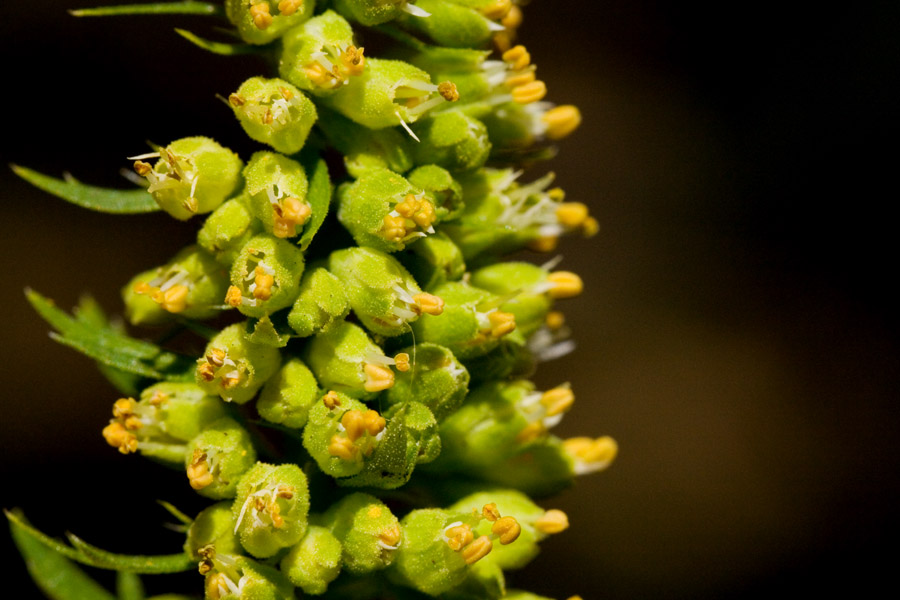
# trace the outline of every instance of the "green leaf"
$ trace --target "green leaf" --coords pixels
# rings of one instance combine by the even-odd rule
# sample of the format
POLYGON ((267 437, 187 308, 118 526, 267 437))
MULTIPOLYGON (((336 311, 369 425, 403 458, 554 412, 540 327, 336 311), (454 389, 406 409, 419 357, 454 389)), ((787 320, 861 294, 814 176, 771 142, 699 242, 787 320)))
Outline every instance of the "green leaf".
POLYGON ((18 520, 14 520, 7 511, 10 522, 10 527, 13 540, 25 560, 27 568, 38 587, 52 600, 115 600, 113 596, 88 576, 65 556, 37 538, 18 520))
POLYGON ((11 165, 12 170, 20 177, 40 189, 81 207, 100 212, 115 214, 139 214, 157 211, 161 209, 150 194, 145 189, 119 190, 103 188, 82 184, 69 175, 63 180, 48 176, 17 165, 11 165))
POLYGON ((213 41, 202 38, 191 32, 183 29, 176 28, 174 31, 195 45, 202 49, 218 55, 231 56, 258 53, 262 52, 259 47, 247 44, 233 44, 213 41))
MULTIPOLYGON (((143 387, 144 380, 142 376, 100 363, 96 363, 98 369, 105 378, 121 393, 126 396, 137 396, 143 387)), ((73 312, 78 321, 94 329, 110 327, 116 331, 122 332, 122 327, 110 324, 104 312, 98 303, 90 295, 83 295, 73 312)))
POLYGON ((313 170, 310 180, 307 198, 313 214, 298 243, 302 251, 306 250, 327 216, 332 194, 332 188, 326 163, 322 160, 318 160, 313 170))
POLYGON ((78 17, 113 16, 120 15, 151 14, 157 15, 166 14, 219 15, 223 14, 222 6, 202 2, 184 1, 182 2, 166 2, 149 4, 113 6, 70 10, 70 15, 78 17))
POLYGON ((152 556, 140 555, 126 555, 114 553, 98 548, 69 533, 67 536, 72 545, 96 567, 147 574, 157 574, 181 572, 190 570, 196 567, 196 563, 185 553, 152 556))
POLYGON ((120 570, 117 574, 116 587, 118 600, 145 600, 145 595, 144 588, 139 576, 134 573, 120 570))

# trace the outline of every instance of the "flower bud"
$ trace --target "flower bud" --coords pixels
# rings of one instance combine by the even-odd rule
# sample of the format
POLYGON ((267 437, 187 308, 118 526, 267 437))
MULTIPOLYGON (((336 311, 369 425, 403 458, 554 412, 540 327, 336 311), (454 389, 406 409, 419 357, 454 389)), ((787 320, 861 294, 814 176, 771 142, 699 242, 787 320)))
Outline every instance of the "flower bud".
POLYGON ((185 451, 184 462, 190 484, 200 495, 215 499, 224 499, 234 497, 239 479, 256 462, 256 454, 249 433, 233 419, 225 417, 214 422, 206 429, 190 441, 185 451))
POLYGON ((237 257, 240 250, 249 239, 263 230, 261 224, 248 209, 249 197, 243 194, 241 196, 226 201, 207 217, 197 236, 197 243, 208 252, 212 253, 218 263, 230 268, 237 257))
POLYGON ((400 20, 404 26, 428 36, 438 45, 454 47, 483 47, 495 32, 503 31, 504 27, 473 8, 446 0, 418 0, 416 6, 431 14, 428 18, 420 18, 404 15, 400 20))
POLYGON ((435 209, 436 220, 440 221, 454 219, 461 213, 464 206, 461 186, 453 178, 447 170, 434 164, 429 164, 418 167, 408 174, 407 178, 411 185, 425 191, 432 199, 435 209))
POLYGON ((457 281, 462 278, 466 271, 466 266, 461 251, 450 238, 438 230, 434 235, 423 238, 403 252, 396 254, 397 258, 412 275, 415 280, 420 282, 424 290, 432 290, 449 281, 457 281))
POLYGON ((350 308, 345 291, 343 282, 323 267, 307 271, 301 282, 299 294, 288 316, 288 323, 301 338, 329 331, 343 320, 349 312, 350 308))
POLYGON ((295 600, 294 590, 287 578, 275 568, 257 562, 245 557, 212 552, 207 564, 211 565, 206 573, 205 596, 206 600, 295 600))
POLYGON ((295 300, 299 292, 299 283, 303 273, 304 265, 303 252, 293 243, 265 234, 252 237, 241 250, 231 269, 231 286, 225 296, 225 302, 248 316, 260 318, 291 305, 295 300))
POLYGON ((465 367, 455 358, 450 350, 436 344, 424 342, 412 347, 400 350, 415 358, 410 363, 409 370, 397 373, 394 386, 387 390, 383 398, 391 405, 402 405, 412 402, 420 402, 429 408, 439 422, 455 411, 462 403, 468 392, 469 375, 465 367))
POLYGON ((266 151, 255 153, 244 170, 244 176, 246 180, 246 192, 249 196, 249 207, 252 212, 262 223, 265 231, 279 238, 292 238, 298 236, 312 215, 312 210, 307 200, 308 182, 305 172, 299 163, 282 155, 266 151))
POLYGON ((362 328, 352 323, 342 322, 327 332, 319 334, 312 338, 305 349, 304 358, 322 388, 343 393, 355 398, 368 399, 373 398, 375 394, 392 385, 394 380, 393 371, 388 367, 394 360, 384 356, 381 348, 374 344, 362 328))
POLYGON ((404 173, 413 167, 412 146, 415 142, 406 132, 396 128, 388 128, 373 130, 358 124, 332 110, 322 109, 317 124, 328 140, 344 157, 344 163, 349 174, 355 178, 361 178, 367 169, 376 168, 388 169, 396 173, 404 173))
POLYGON ((366 26, 378 25, 395 19, 402 15, 407 14, 421 18, 427 18, 427 13, 417 8, 414 0, 335 0, 334 5, 336 10, 346 17, 366 26))
POLYGON ((490 153, 491 146, 485 126, 479 121, 458 111, 444 111, 414 124, 411 128, 421 142, 413 147, 415 163, 420 165, 429 164, 436 164, 452 172, 470 171, 483 167, 490 153))
POLYGON ((317 117, 315 105, 296 87, 284 80, 254 77, 245 81, 236 92, 229 96, 228 102, 245 131, 250 138, 270 146, 279 152, 286 154, 295 154, 301 150, 317 117))
POLYGON ((312 373, 299 358, 291 358, 284 365, 279 372, 268 381, 261 392, 256 404, 260 416, 267 420, 290 428, 299 429, 306 425, 309 409, 320 397, 316 381, 312 373))
POLYGON ((331 10, 327 11, 290 30, 283 38, 283 51, 279 65, 279 71, 282 77, 298 87, 320 97, 331 95, 337 90, 362 74, 366 69, 368 61, 363 48, 355 46, 352 27, 343 17, 331 10))
POLYGON ((366 456, 372 454, 379 442, 385 426, 379 415, 370 413, 364 404, 341 393, 331 391, 319 402, 313 405, 309 412, 308 422, 303 433, 303 445, 317 463, 324 473, 337 478, 349 477, 362 471, 366 456))
POLYGON ((211 546, 217 554, 240 554, 243 550, 234 531, 235 524, 231 509, 231 502, 223 501, 212 505, 200 512, 190 525, 184 547, 185 551, 195 560, 202 560, 201 550, 211 546))
POLYGON ((227 401, 242 404, 250 400, 262 386, 278 369, 280 362, 280 352, 275 348, 250 342, 245 337, 243 323, 236 323, 224 329, 210 341, 203 356, 198 359, 195 373, 197 382, 204 390, 211 394, 217 394, 227 401))
POLYGON ((292 547, 288 554, 281 560, 280 565, 281 570, 293 584, 301 588, 305 594, 318 595, 325 593, 329 583, 335 579, 340 573, 342 564, 342 546, 339 540, 326 528, 314 525, 310 525, 305 535, 299 543, 292 547))
POLYGON ((244 41, 253 44, 266 44, 282 36, 289 30, 304 22, 312 16, 315 5, 315 0, 226 0, 225 5, 227 19, 237 27, 238 32, 244 41))
POLYGON ((153 153, 133 157, 135 171, 150 182, 148 190, 162 209, 177 219, 186 220, 194 215, 211 212, 233 193, 239 182, 242 163, 236 154, 211 139, 199 136, 179 139, 153 153), (154 167, 143 161, 150 158, 159 158, 154 167))
POLYGON ((328 509, 319 519, 320 524, 329 529, 341 543, 344 568, 350 573, 359 575, 383 569, 391 564, 401 543, 402 534, 399 522, 386 505, 375 497, 362 493, 355 493, 346 496, 328 509))

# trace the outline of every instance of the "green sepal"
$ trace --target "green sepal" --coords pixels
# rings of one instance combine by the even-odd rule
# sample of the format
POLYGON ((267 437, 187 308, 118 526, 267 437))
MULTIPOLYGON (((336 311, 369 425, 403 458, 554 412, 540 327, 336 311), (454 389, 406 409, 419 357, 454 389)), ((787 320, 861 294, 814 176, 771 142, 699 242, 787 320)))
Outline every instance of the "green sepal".
POLYGON ((286 317, 281 311, 272 315, 266 315, 261 318, 251 318, 246 321, 246 337, 249 342, 276 348, 281 348, 286 346, 293 335, 293 331, 287 326, 286 317))
POLYGON ((342 562, 342 544, 327 528, 311 525, 308 529, 303 539, 293 547, 280 563, 280 569, 294 585, 299 586, 306 594, 317 595, 323 594, 327 590, 328 586, 340 573, 342 562))
POLYGON ((76 17, 90 17, 145 14, 146 15, 179 14, 204 15, 225 15, 222 7, 216 4, 186 0, 181 2, 165 2, 149 4, 125 5, 91 8, 70 10, 69 14, 76 17))
POLYGON ((116 579, 116 590, 118 600, 145 600, 145 592, 144 587, 139 576, 135 573, 127 571, 118 571, 116 579))
POLYGON ((308 270, 301 282, 299 295, 288 315, 288 323, 298 336, 305 337, 329 331, 343 321, 350 309, 343 282, 323 267, 308 270))
POLYGON ((233 44, 208 40, 197 35, 185 29, 175 28, 175 32, 196 46, 211 53, 224 56, 235 56, 260 53, 260 49, 256 46, 248 44, 233 44))
POLYGON ((268 421, 296 429, 304 427, 308 419, 308 411, 320 396, 317 383, 311 371, 299 358, 291 358, 284 365, 279 372, 268 381, 261 392, 256 404, 259 415, 268 421))
MULTIPOLYGON (((312 209, 312 214, 306 225, 298 243, 302 251, 306 251, 314 236, 323 224, 328 212, 332 196, 333 187, 329 175, 327 164, 322 160, 317 160, 312 170, 312 174, 309 178, 309 185, 306 199, 312 209)), ((307 172, 310 172, 309 165, 305 165, 307 172)))
POLYGON ((117 190, 92 186, 81 183, 69 174, 63 179, 57 179, 17 165, 11 165, 12 170, 20 177, 39 189, 63 199, 80 207, 100 212, 114 214, 141 214, 162 210, 145 188, 129 190, 117 190))
POLYGON ((121 333, 109 326, 102 329, 97 329, 68 315, 63 311, 54 306, 53 302, 33 290, 27 289, 26 296, 33 307, 59 333, 51 333, 51 337, 64 345, 69 346, 102 363, 122 371, 155 379, 183 380, 189 360, 185 357, 166 351, 151 343, 137 340, 121 333))

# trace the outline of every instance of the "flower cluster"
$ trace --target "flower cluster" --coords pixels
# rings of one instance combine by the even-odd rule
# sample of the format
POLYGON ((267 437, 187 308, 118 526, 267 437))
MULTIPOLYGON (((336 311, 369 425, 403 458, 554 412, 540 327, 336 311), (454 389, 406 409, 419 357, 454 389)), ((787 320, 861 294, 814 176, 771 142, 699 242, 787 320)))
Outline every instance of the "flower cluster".
MULTIPOLYGON (((202 573, 208 600, 288 599, 301 592, 331 598, 420 597, 537 599, 537 595, 506 589, 505 571, 521 568, 536 556, 541 540, 569 527, 565 512, 540 508, 532 498, 554 494, 580 475, 607 467, 617 452, 611 437, 562 439, 550 433, 576 400, 568 383, 540 391, 529 379, 537 364, 573 349, 557 302, 581 293, 582 281, 575 273, 556 269, 556 259, 539 265, 503 258, 520 249, 551 253, 564 233, 594 234, 599 227, 583 203, 567 201, 550 174, 524 183, 520 161, 541 158, 549 144, 573 131, 581 121, 577 108, 545 102, 547 91, 525 46, 513 44, 523 13, 516 0, 226 0, 222 11, 244 43, 230 47, 268 55, 278 67, 278 77, 252 76, 224 99, 248 136, 264 148, 245 158, 205 136, 185 137, 129 159, 145 185, 145 199, 180 221, 203 216, 195 244, 178 251, 168 263, 135 276, 121 291, 128 323, 207 334, 202 355, 186 357, 131 338, 98 318, 69 317, 35 294, 30 299, 62 336, 97 361, 123 393, 102 436, 122 454, 142 454, 181 469, 182 484, 214 502, 194 518, 183 515, 187 533, 182 562, 202 573), (372 39, 377 52, 360 44, 372 39)), ((66 556, 95 566, 99 559, 79 545, 66 556)), ((16 532, 31 531, 23 520, 11 514, 16 532)), ((227 46, 192 38, 208 50, 227 46)))

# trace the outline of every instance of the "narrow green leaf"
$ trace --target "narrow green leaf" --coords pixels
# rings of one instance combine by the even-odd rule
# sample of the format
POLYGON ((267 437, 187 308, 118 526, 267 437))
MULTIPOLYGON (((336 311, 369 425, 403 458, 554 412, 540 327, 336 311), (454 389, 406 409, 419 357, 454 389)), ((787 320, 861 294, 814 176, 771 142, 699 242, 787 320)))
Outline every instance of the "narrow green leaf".
POLYGON ((261 52, 260 47, 247 44, 233 44, 213 41, 202 38, 191 32, 183 29, 176 28, 174 31, 195 45, 202 49, 218 55, 228 56, 232 56, 257 53, 261 52))
POLYGON ((134 573, 120 570, 117 574, 116 587, 118 600, 145 600, 145 595, 144 588, 139 576, 134 573))
POLYGON ((108 350, 83 338, 67 337, 51 332, 50 337, 59 343, 69 347, 93 359, 117 369, 155 379, 164 379, 164 374, 144 364, 141 360, 108 350))
POLYGON ((82 184, 70 176, 63 180, 48 176, 17 165, 11 165, 12 170, 20 177, 40 189, 81 207, 100 212, 116 214, 139 214, 157 211, 161 209, 150 194, 145 189, 119 190, 103 188, 82 184))
POLYGON ((167 14, 219 15, 223 14, 222 6, 202 2, 185 1, 181 2, 166 2, 149 4, 113 6, 70 10, 71 16, 82 17, 127 15, 144 14, 152 14, 156 15, 167 14))
POLYGON ((96 547, 69 533, 67 537, 74 547, 98 567, 145 574, 156 574, 171 573, 187 571, 197 566, 186 553, 153 556, 137 555, 126 555, 109 552, 96 547))
POLYGON ((12 511, 4 510, 4 514, 10 522, 11 528, 15 526, 23 533, 26 534, 42 545, 70 559, 87 564, 85 558, 80 553, 63 542, 47 535, 30 525, 20 510, 15 509, 12 511))
POLYGON ((312 213, 309 223, 299 241, 300 250, 306 250, 327 216, 332 194, 332 188, 326 163, 322 160, 318 160, 310 177, 310 182, 307 197, 312 213))
POLYGON ((38 587, 52 600, 115 600, 113 596, 62 554, 37 539, 18 521, 11 519, 10 527, 13 540, 25 560, 27 568, 38 587))
MULTIPOLYGON (((139 375, 121 370, 99 362, 96 365, 101 374, 122 394, 126 396, 137 396, 143 387, 144 378, 139 375)), ((102 309, 95 299, 88 295, 83 295, 73 313, 76 319, 80 322, 93 328, 100 328, 109 327, 121 333, 123 328, 110 323, 102 309)))

